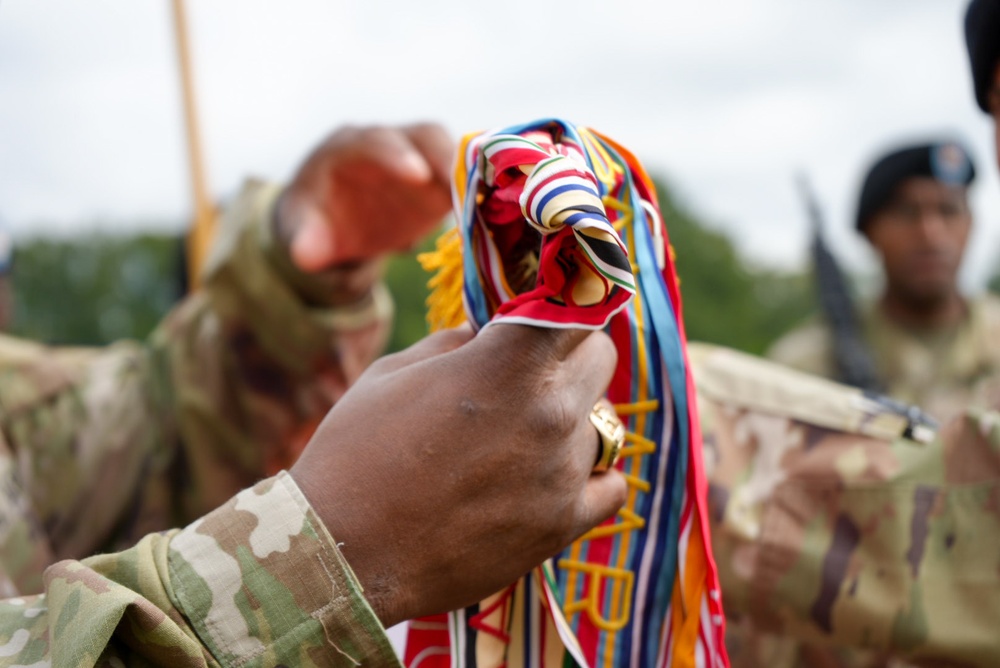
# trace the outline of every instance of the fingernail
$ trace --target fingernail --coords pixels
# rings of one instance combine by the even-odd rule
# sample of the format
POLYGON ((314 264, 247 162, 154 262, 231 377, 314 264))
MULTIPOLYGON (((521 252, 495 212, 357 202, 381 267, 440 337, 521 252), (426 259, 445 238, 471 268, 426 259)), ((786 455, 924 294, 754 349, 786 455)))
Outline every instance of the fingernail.
POLYGON ((310 215, 306 219, 291 241, 290 254, 296 265, 303 271, 311 272, 321 270, 330 252, 330 244, 329 233, 323 221, 314 216, 310 215))
POLYGON ((427 182, 432 176, 432 174, 430 166, 424 157, 414 151, 406 151, 400 158, 398 162, 399 173, 406 178, 416 182, 427 182))

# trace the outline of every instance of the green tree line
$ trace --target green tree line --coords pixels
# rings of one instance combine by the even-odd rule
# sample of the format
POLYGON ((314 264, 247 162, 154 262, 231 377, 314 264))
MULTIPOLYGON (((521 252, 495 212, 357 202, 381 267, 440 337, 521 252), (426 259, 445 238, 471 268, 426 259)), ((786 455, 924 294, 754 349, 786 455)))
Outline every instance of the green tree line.
MULTIPOLYGON (((73 238, 24 240, 17 245, 13 276, 15 312, 12 330, 16 334, 55 344, 99 345, 120 338, 144 338, 182 294, 180 240, 174 236, 149 234, 127 235, 90 234, 73 238)), ((757 268, 740 255, 730 238, 709 226, 680 204, 661 182, 658 187, 661 206, 675 255, 684 303, 686 328, 690 339, 717 343, 761 354, 775 339, 815 311, 814 295, 809 274, 757 268)), ((389 265, 387 279, 398 305, 391 349, 400 349, 424 336, 427 330, 424 318, 427 276, 420 267, 415 252, 395 258, 389 265)))

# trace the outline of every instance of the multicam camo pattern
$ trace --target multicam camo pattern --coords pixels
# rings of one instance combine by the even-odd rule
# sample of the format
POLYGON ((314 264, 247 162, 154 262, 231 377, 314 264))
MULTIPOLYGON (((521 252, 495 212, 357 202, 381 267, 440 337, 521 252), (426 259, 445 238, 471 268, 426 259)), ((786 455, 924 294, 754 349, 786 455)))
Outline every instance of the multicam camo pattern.
POLYGON ((45 595, 10 599, 0 604, 0 662, 39 666, 115 666, 132 665, 191 666, 321 666, 398 665, 391 646, 361 592, 360 588, 323 525, 288 474, 283 473, 239 494, 225 505, 182 530, 150 535, 128 550, 78 561, 60 561, 45 571, 45 595))
MULTIPOLYGON (((266 225, 275 190, 251 184, 229 216, 203 292, 182 304, 145 346, 128 342, 103 350, 55 350, 12 339, 0 339, 0 593, 0 664, 29 666, 132 665, 398 665, 347 564, 291 479, 282 474, 232 498, 234 493, 293 460, 295 449, 282 445, 302 438, 377 352, 389 313, 377 293, 355 311, 310 309, 288 286, 287 261, 276 255, 266 225), (195 518, 225 504, 180 532, 155 533, 195 518)), ((1000 415, 973 412, 951 423, 929 444, 899 438, 904 421, 861 400, 857 392, 722 349, 693 345, 691 357, 704 421, 716 550, 733 635, 735 666, 920 665, 1000 666, 996 624, 1000 614, 1000 415), (826 647, 867 647, 865 654, 826 647), (800 648, 790 637, 811 641, 800 648)))
POLYGON ((817 379, 724 349, 692 345, 692 358, 702 414, 711 502, 713 541, 725 598, 733 666, 1000 666, 1000 414, 973 410, 945 425, 933 441, 923 444, 891 434, 892 416, 877 416, 871 403, 860 401, 858 391, 828 383, 822 391, 804 392, 798 400, 792 388, 816 387, 817 379), (853 402, 859 417, 836 425, 829 419, 853 402))
MULTIPOLYGON (((89 665, 100 657, 103 664, 205 665, 247 657, 242 665, 274 665, 283 654, 288 665, 352 665, 346 657, 385 656, 386 644, 349 571, 312 511, 274 512, 278 505, 248 514, 239 499, 174 537, 153 533, 181 526, 227 502, 236 493, 288 465, 316 423, 382 348, 392 305, 378 285, 354 306, 332 310, 309 306, 289 285, 298 281, 270 236, 270 214, 278 189, 251 182, 224 219, 203 290, 178 307, 146 344, 121 343, 102 350, 55 349, 6 337, 0 338, 0 598, 46 593, 43 598, 15 598, 0 606, 0 665, 89 665), (208 593, 237 593, 227 614, 208 593), (317 649, 325 637, 330 654, 327 658, 317 649), (255 536, 262 531, 278 531, 277 538, 255 536), (231 640, 247 629, 252 640, 231 640), (72 562, 103 551, 109 555, 72 562)), ((353 289, 358 276, 324 276, 326 292, 353 289)), ((289 479, 279 485, 304 508, 306 504, 289 479)))
MULTIPOLYGON (((1000 299, 987 295, 968 301, 968 315, 956 329, 934 333, 919 334, 894 324, 872 303, 862 312, 862 326, 887 394, 898 400, 920 406, 941 421, 946 421, 973 406, 995 409, 1000 406, 1000 308, 1000 299)), ((791 332, 777 342, 769 352, 769 358, 797 369, 826 378, 835 378, 835 368, 830 330, 817 320, 791 332)))

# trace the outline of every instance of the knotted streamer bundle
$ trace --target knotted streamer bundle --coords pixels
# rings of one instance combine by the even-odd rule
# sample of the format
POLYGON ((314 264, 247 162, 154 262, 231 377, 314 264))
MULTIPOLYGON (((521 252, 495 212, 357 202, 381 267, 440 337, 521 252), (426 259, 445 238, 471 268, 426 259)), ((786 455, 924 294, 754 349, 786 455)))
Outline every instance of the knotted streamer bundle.
POLYGON ((477 328, 512 322, 544 327, 606 329, 618 349, 618 365, 607 393, 628 432, 618 467, 630 485, 626 505, 611 519, 507 589, 468 609, 411 623, 405 660, 407 668, 511 667, 722 667, 728 665, 723 642, 724 618, 708 533, 706 489, 694 389, 688 366, 677 279, 651 181, 633 155, 596 132, 558 120, 544 120, 495 132, 467 136, 462 143, 452 188, 460 226, 440 239, 437 250, 422 257, 425 268, 432 271, 429 319, 433 328, 454 327, 468 319, 477 328))

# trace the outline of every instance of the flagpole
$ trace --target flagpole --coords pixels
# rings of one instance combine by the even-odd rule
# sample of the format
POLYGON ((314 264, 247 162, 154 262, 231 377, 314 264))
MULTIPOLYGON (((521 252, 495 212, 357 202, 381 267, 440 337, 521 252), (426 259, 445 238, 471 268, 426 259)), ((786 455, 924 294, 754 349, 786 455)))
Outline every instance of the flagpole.
POLYGON ((173 12, 175 40, 179 66, 189 165, 190 182, 194 208, 193 223, 187 238, 187 265, 191 290, 197 287, 200 270, 203 265, 215 226, 215 211, 209 195, 204 168, 189 43, 185 5, 184 0, 171 0, 173 12))

